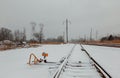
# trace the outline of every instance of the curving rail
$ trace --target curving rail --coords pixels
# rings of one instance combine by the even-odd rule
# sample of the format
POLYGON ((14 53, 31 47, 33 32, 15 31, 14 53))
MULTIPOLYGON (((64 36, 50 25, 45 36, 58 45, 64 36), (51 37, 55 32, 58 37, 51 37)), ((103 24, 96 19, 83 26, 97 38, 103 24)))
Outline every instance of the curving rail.
POLYGON ((53 75, 53 77, 51 78, 59 78, 60 75, 62 70, 63 70, 63 68, 66 64, 68 60, 68 59, 71 55, 73 51, 73 49, 74 49, 76 45, 74 45, 71 50, 70 52, 65 58, 63 62, 56 71, 53 75))
POLYGON ((109 77, 107 78, 112 78, 112 77, 100 64, 92 57, 91 56, 87 51, 82 45, 83 44, 80 44, 81 48, 81 50, 85 52, 88 56, 94 63, 95 66, 99 72, 100 74, 101 72, 102 77, 105 78, 107 77, 105 76, 109 77), (106 76, 105 75, 103 74, 106 74, 106 76))
POLYGON ((76 45, 78 46, 74 45, 69 53, 65 58, 64 60, 55 72, 52 77, 53 78, 113 78, 105 71, 106 70, 102 68, 90 55, 80 43, 80 46, 78 45, 76 45), (82 49, 77 49, 80 47, 81 46, 81 48, 82 49))

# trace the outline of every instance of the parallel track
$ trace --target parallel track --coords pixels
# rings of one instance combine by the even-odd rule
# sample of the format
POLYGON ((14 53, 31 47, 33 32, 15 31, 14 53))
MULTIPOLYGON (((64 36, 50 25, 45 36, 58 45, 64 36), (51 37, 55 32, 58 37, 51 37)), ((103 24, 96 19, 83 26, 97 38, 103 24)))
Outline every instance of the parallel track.
POLYGON ((97 63, 88 53, 84 48, 81 44, 81 46, 79 45, 74 45, 69 53, 65 58, 61 65, 60 65, 56 71, 53 75, 52 78, 113 78, 109 75, 110 76, 106 75, 106 74, 101 68, 98 63, 97 65, 96 63, 97 63))

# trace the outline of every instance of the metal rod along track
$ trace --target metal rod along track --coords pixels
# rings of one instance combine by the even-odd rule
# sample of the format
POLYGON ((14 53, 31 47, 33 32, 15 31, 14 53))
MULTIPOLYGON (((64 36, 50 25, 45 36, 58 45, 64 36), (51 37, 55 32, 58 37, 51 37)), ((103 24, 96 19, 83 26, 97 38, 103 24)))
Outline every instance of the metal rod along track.
POLYGON ((99 72, 100 70, 100 72, 103 76, 103 78, 107 78, 105 76, 102 72, 103 71, 109 78, 113 78, 112 77, 100 64, 92 57, 91 56, 87 51, 82 45, 82 44, 79 45, 83 48, 81 50, 85 52, 92 61, 94 62, 95 66, 98 70, 99 72), (102 70, 102 71, 101 72, 101 70, 102 70))
MULTIPOLYGON (((81 48, 82 51, 84 51, 84 52, 88 56, 88 59, 90 59, 90 61, 92 61, 92 64, 94 68, 96 69, 96 72, 98 72, 100 77, 99 78, 108 78, 109 77, 109 78, 112 78, 105 70, 102 66, 100 66, 101 65, 96 62, 94 59, 90 56, 90 54, 85 50, 85 48, 80 44, 81 48), (107 77, 106 76, 107 76, 107 77)), ((62 75, 65 69, 64 69, 66 67, 66 65, 68 65, 70 63, 68 62, 69 58, 71 58, 71 56, 76 45, 73 46, 69 54, 67 55, 61 65, 58 68, 56 71, 53 75, 52 78, 60 78, 62 73, 62 75)), ((81 78, 81 76, 78 75, 76 76, 74 75, 75 77, 80 77, 81 78)), ((86 76, 87 76, 87 78, 89 77, 89 76, 87 76, 87 73, 86 76)), ((93 78, 96 78, 95 76, 93 78)), ((64 78, 63 76, 62 78, 64 78)), ((83 68, 81 67, 81 68, 83 68)), ((79 68, 79 67, 78 67, 79 68)), ((81 71, 81 70, 80 70, 81 71)), ((80 73, 79 73, 80 74, 80 73)), ((91 77, 91 76, 90 76, 91 77)), ((82 77, 83 78, 83 77, 82 77)), ((85 78, 86 78, 86 77, 85 78)), ((97 78, 98 78, 98 77, 97 78)))
POLYGON ((60 75, 62 70, 63 70, 63 68, 66 64, 68 59, 71 55, 71 53, 72 53, 74 48, 75 48, 76 45, 74 45, 71 50, 70 52, 65 58, 63 62, 56 71, 53 75, 53 77, 51 78, 59 78, 60 75))

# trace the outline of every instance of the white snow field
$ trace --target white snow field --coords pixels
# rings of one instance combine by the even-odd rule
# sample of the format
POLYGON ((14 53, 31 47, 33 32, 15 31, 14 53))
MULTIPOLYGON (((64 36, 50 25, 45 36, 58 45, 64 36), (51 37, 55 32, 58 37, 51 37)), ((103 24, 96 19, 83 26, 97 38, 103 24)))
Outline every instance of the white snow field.
POLYGON ((109 47, 97 46, 87 45, 83 45, 84 47, 95 60, 112 76, 112 78, 120 78, 120 73, 119 75, 120 71, 120 48, 109 47))
POLYGON ((49 64, 42 63, 35 65, 31 65, 31 66, 27 64, 29 57, 30 53, 33 53, 39 58, 43 57, 41 56, 42 52, 47 52, 49 55, 47 59, 48 61, 53 62, 58 62, 62 57, 67 55, 71 49, 73 45, 74 44, 68 44, 64 45, 62 44, 60 45, 43 45, 39 47, 35 48, 30 48, 16 49, 12 50, 0 51, 0 78, 50 78, 50 74, 48 68, 53 65, 49 64))
MULTIPOLYGON (((25 48, 9 50, 4 51, 0 51, 0 78, 51 78, 51 73, 50 75, 49 67, 57 65, 53 63, 44 64, 46 63, 40 63, 36 65, 29 65, 27 64, 29 57, 30 53, 34 53, 38 58, 42 58, 42 52, 47 52, 48 54, 47 60, 50 62, 57 62, 63 57, 67 55, 70 51, 74 44, 62 44, 58 45, 41 45, 40 47, 32 48, 25 48)), ((95 60, 107 70, 113 78, 120 78, 120 61, 119 63, 120 55, 120 48, 105 47, 97 46, 84 45, 85 48, 95 60)), ((81 49, 79 47, 75 49, 76 51, 81 49)), ((76 56, 76 57, 78 57, 77 53, 76 56)), ((78 58, 74 59, 74 60, 78 60, 76 59, 78 58)), ((72 55, 75 56, 75 55, 76 54, 72 55)))

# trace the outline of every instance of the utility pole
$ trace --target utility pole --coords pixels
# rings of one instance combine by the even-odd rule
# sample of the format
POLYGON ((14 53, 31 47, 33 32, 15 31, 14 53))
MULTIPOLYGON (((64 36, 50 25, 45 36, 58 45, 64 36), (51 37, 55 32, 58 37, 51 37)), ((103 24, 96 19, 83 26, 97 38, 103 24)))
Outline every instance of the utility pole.
POLYGON ((98 37, 98 31, 96 29, 96 41, 98 37))
POLYGON ((84 35, 84 40, 86 43, 86 35, 84 35))
POLYGON ((68 19, 66 19, 66 40, 68 44, 68 19))
POLYGON ((63 44, 65 41, 65 32, 63 32, 63 44))
POLYGON ((92 41, 92 29, 91 27, 90 36, 90 41, 92 41))
POLYGON ((68 37, 69 39, 68 31, 69 33, 68 29, 68 25, 72 23, 67 19, 62 23, 64 24, 65 22, 66 27, 65 31, 66 37, 66 43, 70 42, 69 41, 69 40, 68 37))
POLYGON ((66 40, 67 44, 69 40, 68 37, 69 39, 68 34, 68 25, 70 22, 67 18, 65 22, 66 26, 66 40))

